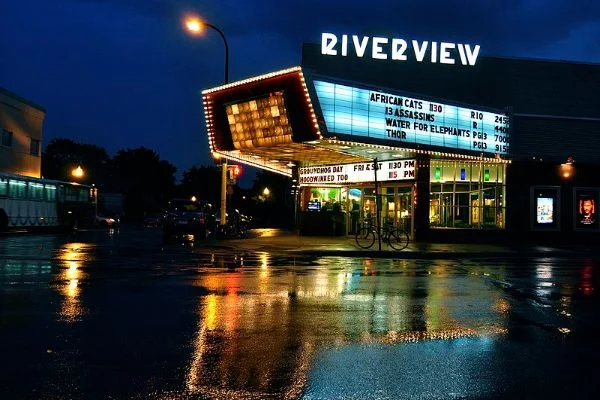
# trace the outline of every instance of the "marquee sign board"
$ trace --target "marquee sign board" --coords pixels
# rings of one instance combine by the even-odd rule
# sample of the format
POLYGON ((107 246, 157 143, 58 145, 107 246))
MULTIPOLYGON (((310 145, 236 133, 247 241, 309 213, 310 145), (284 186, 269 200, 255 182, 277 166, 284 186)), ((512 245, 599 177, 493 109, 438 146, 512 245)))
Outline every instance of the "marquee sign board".
POLYGON ((504 155, 509 154, 509 133, 510 121, 508 116, 501 112, 491 112, 480 109, 463 107, 406 96, 399 94, 386 93, 319 80, 315 80, 314 85, 327 130, 333 133, 372 138, 391 142, 390 146, 407 145, 426 145, 446 148, 504 155))
MULTIPOLYGON (((299 168, 299 181, 300 185, 315 186, 322 184, 330 185, 350 183, 374 182, 375 178, 375 171, 373 162, 362 163, 346 164, 315 166, 299 168)), ((408 160, 399 160, 379 161, 377 164, 377 181, 390 181, 411 180, 415 180, 415 172, 416 160, 410 159, 408 160)))

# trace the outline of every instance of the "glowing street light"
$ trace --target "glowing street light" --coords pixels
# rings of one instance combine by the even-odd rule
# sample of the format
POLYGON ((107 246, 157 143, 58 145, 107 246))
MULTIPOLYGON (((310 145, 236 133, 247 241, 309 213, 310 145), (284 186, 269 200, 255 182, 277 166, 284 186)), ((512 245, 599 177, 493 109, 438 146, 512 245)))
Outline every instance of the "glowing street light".
POLYGON ((81 179, 84 175, 84 171, 81 167, 80 164, 78 167, 73 169, 71 172, 72 176, 79 179, 80 177, 81 179))
POLYGON ((191 196, 191 200, 192 202, 196 202, 197 200, 196 196, 191 196))
POLYGON ((185 23, 187 30, 193 34, 195 34, 200 33, 203 27, 202 21, 194 17, 190 17, 186 19, 185 23))
POLYGON ((270 195, 270 191, 266 186, 265 189, 263 191, 263 195, 267 197, 270 195))
POLYGON ((185 27, 188 32, 193 35, 197 35, 201 33, 205 27, 211 28, 217 32, 221 37, 223 41, 225 49, 225 72, 225 85, 229 82, 228 76, 229 64, 229 56, 228 43, 226 38, 223 32, 217 27, 209 23, 203 21, 199 18, 195 16, 187 16, 184 22, 185 27))

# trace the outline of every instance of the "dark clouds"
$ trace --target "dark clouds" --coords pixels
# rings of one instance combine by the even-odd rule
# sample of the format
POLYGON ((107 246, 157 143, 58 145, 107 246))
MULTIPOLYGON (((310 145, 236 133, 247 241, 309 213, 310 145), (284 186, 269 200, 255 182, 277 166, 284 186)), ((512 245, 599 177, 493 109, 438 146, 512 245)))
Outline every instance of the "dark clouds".
POLYGON ((54 137, 64 136, 105 146, 111 153, 120 148, 144 145, 154 149, 182 170, 196 163, 209 163, 198 90, 220 84, 223 78, 223 44, 213 31, 200 38, 190 38, 182 32, 180 22, 183 13, 195 11, 225 31, 230 45, 230 78, 236 79, 299 64, 302 41, 319 41, 321 32, 390 35, 409 39, 457 41, 482 45, 481 54, 600 62, 600 6, 598 2, 585 0, 421 1, 346 0, 342 1, 306 0, 199 1, 185 0, 3 0, 0 4, 0 85, 46 107, 45 143, 54 137))

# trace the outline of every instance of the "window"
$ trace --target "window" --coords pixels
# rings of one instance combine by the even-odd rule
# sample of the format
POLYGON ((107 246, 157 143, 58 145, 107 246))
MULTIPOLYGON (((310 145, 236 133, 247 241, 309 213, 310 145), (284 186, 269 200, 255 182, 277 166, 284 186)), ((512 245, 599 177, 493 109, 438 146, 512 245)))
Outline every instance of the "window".
POLYGON ((43 195, 44 188, 43 184, 31 182, 29 184, 28 195, 29 199, 34 200, 43 200, 44 194, 43 195))
POLYGON ((27 190, 27 183, 22 181, 10 180, 9 181, 9 194, 11 198, 26 198, 27 190))
POLYGON ((12 147, 13 133, 4 129, 2 129, 2 145, 8 147, 12 147))
POLYGON ((48 200, 56 200, 56 195, 57 187, 54 185, 46 184, 45 187, 45 199, 48 200))
POLYGON ((82 203, 84 203, 88 201, 89 199, 89 190, 88 190, 85 188, 80 188, 79 190, 78 197, 78 201, 82 203))
MULTIPOLYGON (((85 203, 89 201, 89 191, 87 188, 83 188, 72 186, 67 186, 65 189, 64 201, 69 202, 76 202, 85 203)), ((60 193, 59 194, 59 200, 62 200, 60 193)))
MULTIPOLYGON (((310 209, 328 210, 332 210, 334 204, 341 206, 340 202, 341 198, 341 189, 329 187, 325 188, 315 188, 310 189, 310 197, 307 201, 311 202, 311 207, 318 207, 310 209), (317 201, 321 205, 315 206, 317 201)), ((307 205, 304 207, 308 207, 308 203, 307 205)))
POLYGON ((505 192, 506 188, 504 180, 505 168, 503 164, 446 160, 432 160, 430 175, 430 226, 464 228, 504 228, 505 214, 505 192))
POLYGON ((78 192, 77 188, 71 186, 67 186, 65 189, 65 201, 68 202, 76 202, 78 199, 78 192))
POLYGON ((40 141, 36 139, 31 138, 30 147, 30 155, 35 156, 39 156, 40 145, 40 141))
POLYGON ((7 179, 3 178, 0 178, 0 196, 7 196, 8 194, 8 183, 7 179))

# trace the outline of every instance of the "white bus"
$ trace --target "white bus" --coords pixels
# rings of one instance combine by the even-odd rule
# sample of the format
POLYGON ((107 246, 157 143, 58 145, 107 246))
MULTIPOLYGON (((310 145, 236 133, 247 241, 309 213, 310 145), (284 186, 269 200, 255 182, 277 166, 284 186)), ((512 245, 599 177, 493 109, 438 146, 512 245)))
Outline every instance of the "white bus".
POLYGON ((96 188, 80 184, 53 180, 28 177, 0 172, 0 231, 15 229, 24 229, 31 230, 45 228, 72 228, 76 226, 93 224, 95 216, 97 195, 96 188))

